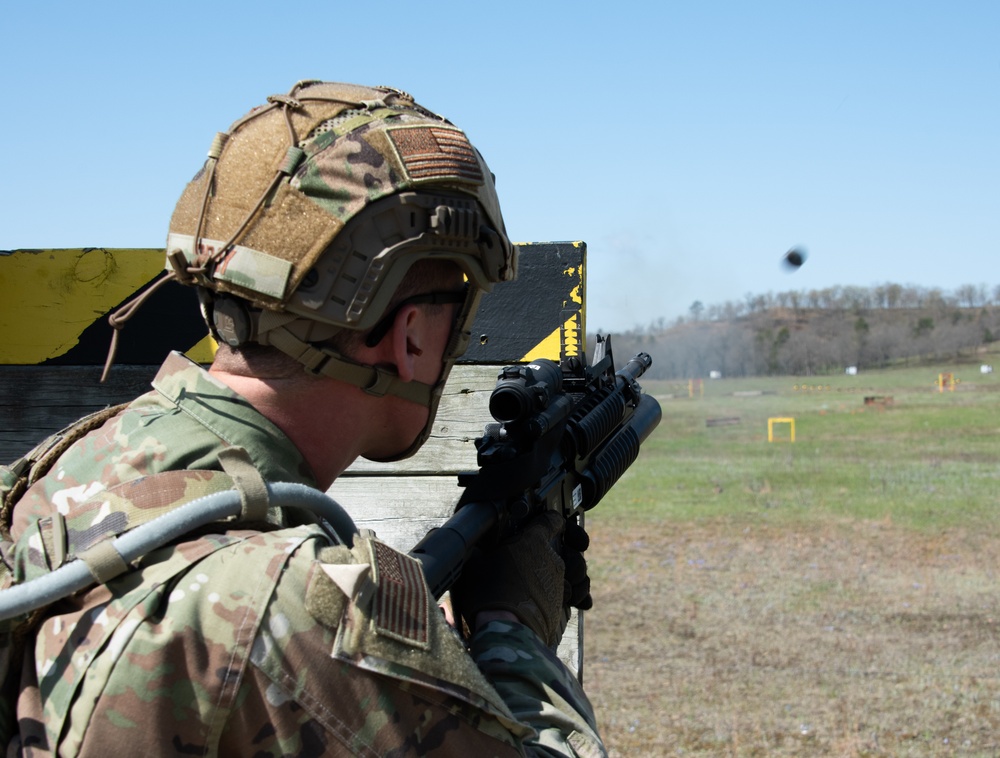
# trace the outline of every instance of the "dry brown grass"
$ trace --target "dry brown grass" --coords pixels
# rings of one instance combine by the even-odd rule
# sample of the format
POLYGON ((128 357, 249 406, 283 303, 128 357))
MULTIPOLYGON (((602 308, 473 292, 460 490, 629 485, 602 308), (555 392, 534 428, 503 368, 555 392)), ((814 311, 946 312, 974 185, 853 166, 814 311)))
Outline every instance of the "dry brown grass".
POLYGON ((614 756, 716 755, 741 756, 799 755, 804 756, 1000 755, 1000 597, 996 583, 1000 541, 995 535, 954 532, 929 536, 882 522, 834 522, 822 526, 766 525, 731 521, 623 526, 609 511, 588 523, 594 541, 589 556, 595 583, 596 610, 588 615, 585 681, 608 746, 614 756))

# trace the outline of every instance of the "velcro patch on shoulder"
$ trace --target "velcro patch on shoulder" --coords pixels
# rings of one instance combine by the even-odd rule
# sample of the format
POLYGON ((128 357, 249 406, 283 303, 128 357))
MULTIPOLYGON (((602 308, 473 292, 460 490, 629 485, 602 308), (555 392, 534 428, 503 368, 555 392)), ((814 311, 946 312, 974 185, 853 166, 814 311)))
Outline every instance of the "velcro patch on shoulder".
MULTIPOLYGON (((343 582, 337 581, 336 570, 343 569, 345 574, 350 574, 358 565, 349 563, 352 554, 344 547, 330 547, 320 551, 319 558, 310 569, 305 600, 306 610, 323 625, 331 629, 337 629, 343 620, 344 607, 348 599, 352 599, 354 595, 346 589, 343 582)), ((363 563, 360 568, 366 569, 370 568, 363 563)))
POLYGON ((376 588, 372 611, 372 622, 377 633, 426 650, 430 644, 428 625, 431 609, 430 594, 424 579, 419 561, 395 550, 381 542, 371 541, 375 571, 374 580, 376 588))
POLYGON ((410 126, 404 125, 386 130, 408 174, 414 181, 451 179, 456 181, 482 184, 484 180, 482 170, 474 150, 465 134, 457 128, 441 125, 426 125, 410 126))

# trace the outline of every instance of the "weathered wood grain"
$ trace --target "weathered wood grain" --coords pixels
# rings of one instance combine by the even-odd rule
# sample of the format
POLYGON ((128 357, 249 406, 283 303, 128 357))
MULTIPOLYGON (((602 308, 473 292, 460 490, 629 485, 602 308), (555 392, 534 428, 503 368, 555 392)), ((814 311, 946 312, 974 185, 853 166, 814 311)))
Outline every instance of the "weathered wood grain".
POLYGON ((28 451, 44 438, 91 412, 132 399, 148 390, 159 366, 116 366, 106 384, 100 384, 101 367, 92 366, 14 366, 0 366, 0 461, 8 462, 28 451))

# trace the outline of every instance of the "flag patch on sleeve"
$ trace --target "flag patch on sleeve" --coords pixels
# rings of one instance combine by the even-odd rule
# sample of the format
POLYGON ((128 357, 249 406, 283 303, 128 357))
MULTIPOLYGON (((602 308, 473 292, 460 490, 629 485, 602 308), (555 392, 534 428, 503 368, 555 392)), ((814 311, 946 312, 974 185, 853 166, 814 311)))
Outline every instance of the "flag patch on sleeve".
POLYGON ((372 543, 374 554, 376 592, 373 605, 373 623, 378 633, 427 650, 430 645, 428 627, 429 616, 431 609, 430 594, 424 579, 419 561, 396 551, 384 544, 376 541, 372 543))

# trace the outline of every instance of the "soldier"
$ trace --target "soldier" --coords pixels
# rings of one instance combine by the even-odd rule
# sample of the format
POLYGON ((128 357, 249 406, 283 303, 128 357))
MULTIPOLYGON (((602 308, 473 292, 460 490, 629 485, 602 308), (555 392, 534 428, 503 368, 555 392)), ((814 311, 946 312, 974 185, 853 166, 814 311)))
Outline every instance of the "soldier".
POLYGON ((194 287, 219 350, 208 372, 176 353, 167 358, 148 393, 121 409, 78 426, 35 464, 28 488, 17 502, 2 556, 16 584, 29 581, 76 557, 86 561, 98 584, 50 604, 38 614, 24 643, 13 743, 26 755, 124 753, 212 755, 596 755, 604 753, 590 705, 577 682, 550 651, 566 626, 565 555, 555 550, 561 519, 542 520, 485 558, 490 571, 464 577, 457 592, 472 635, 463 641, 437 611, 415 560, 341 524, 269 502, 265 482, 289 482, 325 490, 358 456, 389 461, 413 454, 427 438, 449 369, 464 349, 481 294, 515 275, 516 258, 503 224, 491 173, 464 133, 399 90, 309 81, 272 98, 216 137, 204 167, 184 191, 169 225, 166 277, 194 287), (108 539, 234 483, 244 500, 244 517, 191 530, 128 564, 108 539))

